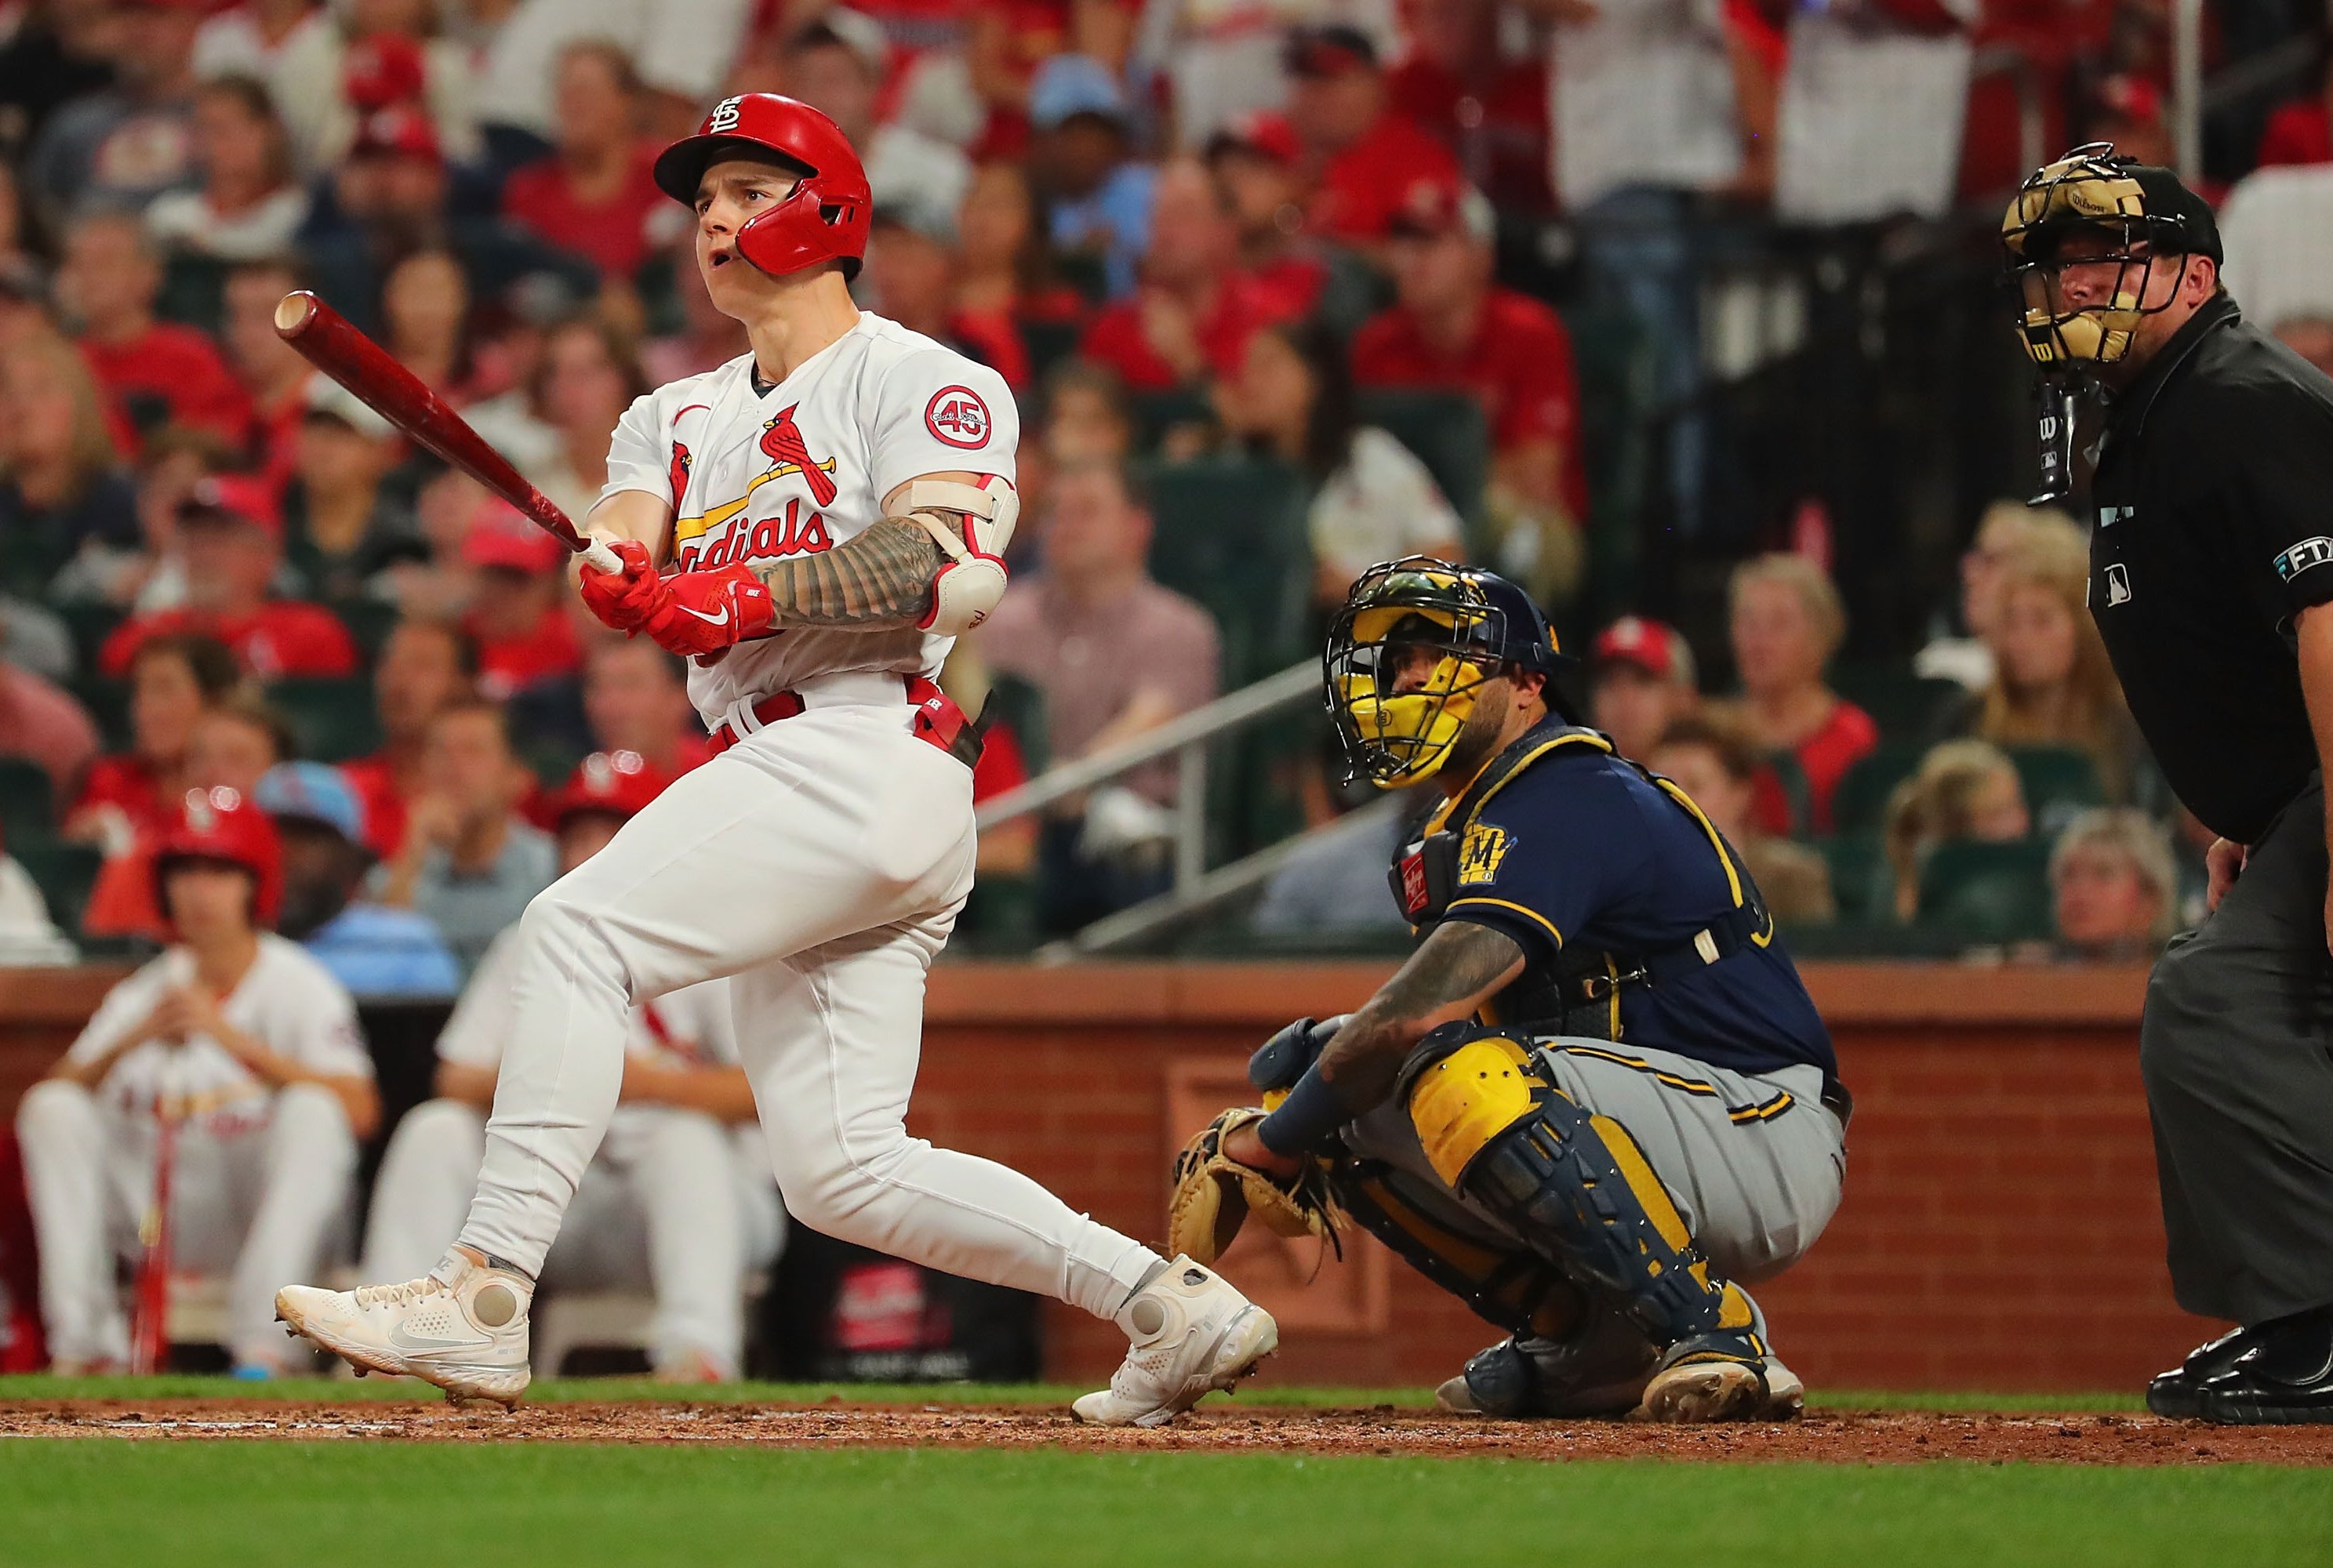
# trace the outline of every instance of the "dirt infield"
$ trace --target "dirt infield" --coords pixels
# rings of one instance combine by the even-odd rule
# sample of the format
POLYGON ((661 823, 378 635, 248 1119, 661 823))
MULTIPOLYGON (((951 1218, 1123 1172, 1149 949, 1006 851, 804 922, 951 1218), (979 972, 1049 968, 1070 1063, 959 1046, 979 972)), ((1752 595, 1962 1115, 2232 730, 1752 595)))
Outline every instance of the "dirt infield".
POLYGON ((575 1403, 527 1406, 514 1413, 457 1411, 441 1402, 359 1404, 220 1400, 31 1401, 0 1410, 0 1436, 490 1442, 750 1443, 804 1448, 929 1446, 1019 1448, 1047 1447, 1100 1452, 1195 1450, 1261 1453, 1443 1455, 1553 1459, 1650 1458, 1692 1460, 1907 1463, 1944 1459, 2043 1461, 2127 1466, 2246 1462, 2333 1466, 2333 1427, 2269 1429, 2208 1428, 2131 1416, 1821 1411, 1788 1424, 1664 1429, 1613 1423, 1525 1423, 1463 1419, 1387 1407, 1339 1410, 1212 1406, 1160 1432, 1109 1431, 1080 1426, 1062 1412, 1000 1407, 575 1403))

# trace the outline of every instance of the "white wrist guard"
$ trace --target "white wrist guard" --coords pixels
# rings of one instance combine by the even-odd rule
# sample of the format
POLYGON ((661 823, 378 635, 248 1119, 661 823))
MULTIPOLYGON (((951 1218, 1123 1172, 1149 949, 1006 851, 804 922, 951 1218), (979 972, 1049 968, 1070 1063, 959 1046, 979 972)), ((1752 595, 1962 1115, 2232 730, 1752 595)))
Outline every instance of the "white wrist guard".
POLYGON ((917 627, 941 636, 955 636, 979 625, 1002 599, 1008 575, 1002 557, 1017 521, 1020 502, 1011 484, 1000 476, 987 476, 980 486, 937 479, 917 480, 906 488, 905 503, 908 515, 926 530, 948 557, 935 579, 931 607, 917 627))

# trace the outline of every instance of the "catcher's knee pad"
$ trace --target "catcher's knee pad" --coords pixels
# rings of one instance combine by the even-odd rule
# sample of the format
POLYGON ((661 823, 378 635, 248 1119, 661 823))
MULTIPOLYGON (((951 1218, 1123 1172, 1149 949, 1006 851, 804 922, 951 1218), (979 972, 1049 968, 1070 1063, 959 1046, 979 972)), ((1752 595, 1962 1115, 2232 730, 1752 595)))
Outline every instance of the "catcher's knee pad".
POLYGON ((1430 1035, 1405 1068, 1408 1110, 1431 1164, 1454 1190, 1488 1209, 1583 1281, 1615 1293, 1646 1333, 1664 1346, 1694 1335, 1751 1329, 1754 1319, 1748 1299, 1738 1288, 1712 1278, 1681 1214, 1635 1140, 1618 1122, 1579 1106, 1541 1076, 1525 1047, 1497 1032, 1448 1028, 1430 1035))
POLYGON ((1331 1186, 1349 1216, 1428 1279, 1456 1296, 1484 1319, 1513 1334, 1555 1338, 1569 1333, 1584 1311, 1584 1297, 1560 1268, 1534 1253, 1484 1247, 1438 1224, 1401 1192, 1403 1175, 1373 1162, 1341 1162, 1331 1173, 1331 1186))

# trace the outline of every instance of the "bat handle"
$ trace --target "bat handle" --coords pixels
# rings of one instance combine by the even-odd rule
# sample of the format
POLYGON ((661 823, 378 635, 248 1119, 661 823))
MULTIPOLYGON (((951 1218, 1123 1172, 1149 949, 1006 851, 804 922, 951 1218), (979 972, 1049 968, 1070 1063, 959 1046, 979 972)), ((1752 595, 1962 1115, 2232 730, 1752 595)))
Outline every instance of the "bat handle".
POLYGON ((609 573, 621 573, 624 569, 622 561, 605 542, 593 539, 579 553, 582 561, 595 570, 609 573))

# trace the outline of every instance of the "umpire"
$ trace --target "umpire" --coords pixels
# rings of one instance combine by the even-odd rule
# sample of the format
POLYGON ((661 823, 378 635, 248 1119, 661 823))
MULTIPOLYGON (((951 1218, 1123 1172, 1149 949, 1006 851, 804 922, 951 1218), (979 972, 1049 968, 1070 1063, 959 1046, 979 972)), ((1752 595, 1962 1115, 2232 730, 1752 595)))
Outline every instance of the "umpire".
POLYGON ((2089 605, 2136 720, 2176 795, 2213 833, 2206 921, 2175 942, 2154 970, 2146 1002, 2139 1054, 2154 1127, 2170 1272, 2184 1309, 2242 1324, 2149 1384, 2148 1406, 2160 1415, 2234 1423, 2333 1422, 2333 956, 2328 955, 2327 760, 2333 752, 2333 381, 2247 321, 2218 280, 2222 247, 2210 207, 2166 169, 2139 165, 2092 143, 2028 178, 2005 218, 2002 236, 2029 354, 2044 371, 2044 492, 2070 488, 2078 395, 2104 395, 2095 459, 2089 605))

